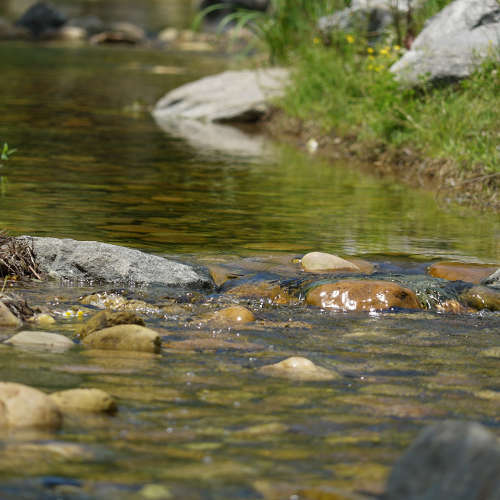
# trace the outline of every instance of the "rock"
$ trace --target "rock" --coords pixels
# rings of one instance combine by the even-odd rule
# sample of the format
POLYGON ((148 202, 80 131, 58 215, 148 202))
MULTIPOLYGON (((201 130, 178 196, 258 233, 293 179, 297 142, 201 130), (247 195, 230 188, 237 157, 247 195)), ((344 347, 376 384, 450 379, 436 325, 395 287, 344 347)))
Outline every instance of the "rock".
POLYGON ((56 405, 51 401, 49 397, 42 392, 38 390, 22 384, 6 382, 0 382, 0 427, 24 428, 29 427, 57 429, 62 425, 62 416, 56 405))
POLYGON ((126 22, 118 22, 112 24, 109 30, 95 34, 90 39, 90 43, 97 44, 111 43, 130 44, 138 44, 144 42, 146 38, 145 32, 139 27, 133 24, 126 22))
POLYGON ((481 281, 481 284, 487 286, 494 288, 500 289, 500 268, 498 268, 495 272, 486 278, 481 281))
POLYGON ((290 357, 278 363, 261 367, 258 371, 265 375, 287 378, 300 381, 324 381, 333 380, 338 378, 341 376, 336 373, 316 365, 313 362, 306 358, 300 357, 290 357))
POLYGON ((251 322, 255 321, 255 317, 253 313, 248 309, 242 306, 235 305, 237 306, 232 306, 210 313, 202 318, 208 321, 214 321, 224 323, 231 323, 242 324, 251 322))
POLYGON ((389 477, 384 500, 441 500, 445 499, 462 500, 498 500, 500 489, 500 445, 494 434, 479 424, 466 422, 446 421, 431 426, 424 429, 410 447, 394 466, 389 477))
POLYGON ((34 315, 28 320, 36 324, 43 327, 47 327, 53 325, 56 321, 53 316, 47 313, 38 313, 34 315))
POLYGON ((307 272, 321 272, 336 271, 340 270, 347 271, 360 272, 359 267, 352 263, 335 255, 321 252, 310 252, 302 257, 301 262, 303 269, 307 272))
POLYGON ((269 112, 270 100, 283 95, 284 89, 288 81, 289 72, 285 69, 277 68, 270 69, 233 71, 228 71, 212 76, 206 77, 191 83, 182 86, 166 94, 156 105, 153 111, 154 118, 162 121, 183 119, 209 122, 254 122, 260 119, 269 112))
POLYGON ((54 352, 64 352, 74 347, 76 344, 64 335, 51 333, 40 331, 21 331, 6 341, 6 343, 19 347, 25 347, 54 352))
POLYGON ((57 39, 64 41, 81 41, 87 39, 87 32, 82 28, 74 26, 63 26, 57 33, 57 39))
POLYGON ((172 287, 186 287, 190 288, 201 287, 212 287, 213 283, 207 270, 173 261, 157 256, 141 252, 137 250, 99 242, 64 239, 23 236, 18 239, 32 243, 36 261, 41 271, 55 278, 82 283, 112 283, 128 285, 138 285, 172 287))
POLYGON ((63 26, 67 20, 62 14, 49 4, 44 2, 37 2, 28 9, 16 23, 16 25, 27 28, 35 37, 39 38, 45 36, 54 32, 63 26))
POLYGON ((96 349, 115 350, 134 351, 154 353, 159 353, 161 348, 161 339, 158 333, 150 329, 137 325, 118 325, 94 332, 85 337, 82 342, 87 347, 96 349))
POLYGON ((480 355, 484 357, 496 358, 500 359, 500 347, 492 347, 487 349, 480 352, 480 355))
POLYGON ((298 301, 297 299, 291 295, 277 283, 272 281, 257 281, 233 280, 228 282, 222 287, 222 291, 227 294, 242 297, 249 297, 261 299, 265 299, 275 304, 290 304, 298 301))
POLYGON ((7 307, 10 312, 17 318, 21 321, 27 320, 34 316, 34 310, 28 305, 26 300, 22 297, 16 294, 12 293, 7 294, 3 293, 0 293, 0 303, 7 307))
POLYGON ((487 278, 497 267, 487 266, 480 264, 470 264, 458 262, 437 262, 428 267, 428 272, 431 276, 448 280, 453 281, 459 280, 476 284, 479 284, 482 280, 487 278))
POLYGON ((377 280, 342 280, 334 283, 328 283, 315 287, 307 293, 306 300, 307 304, 323 308, 344 311, 369 311, 389 309, 394 307, 412 309, 419 309, 420 306, 414 291, 392 282, 377 280))
POLYGON ((500 311, 500 290, 482 286, 475 286, 465 291, 460 297, 460 300, 469 306, 477 310, 487 309, 493 311, 500 311))
POLYGON ((94 389, 74 389, 61 391, 50 394, 50 398, 57 406, 61 412, 78 411, 96 413, 115 413, 117 410, 117 405, 113 398, 107 393, 99 389, 94 389))
POLYGON ((113 312, 105 310, 94 315, 83 325, 77 330, 77 336, 82 339, 94 332, 118 325, 136 325, 145 326, 144 320, 134 312, 113 312))
POLYGON ((424 79, 433 83, 454 81, 469 76, 486 57, 494 57, 500 43, 500 7, 497 0, 455 0, 427 22, 426 26, 413 42, 411 49, 398 61, 391 68, 397 79, 411 85, 418 85, 424 79))
POLYGON ((0 300, 0 327, 4 327, 17 328, 22 325, 22 321, 10 311, 10 309, 0 300))

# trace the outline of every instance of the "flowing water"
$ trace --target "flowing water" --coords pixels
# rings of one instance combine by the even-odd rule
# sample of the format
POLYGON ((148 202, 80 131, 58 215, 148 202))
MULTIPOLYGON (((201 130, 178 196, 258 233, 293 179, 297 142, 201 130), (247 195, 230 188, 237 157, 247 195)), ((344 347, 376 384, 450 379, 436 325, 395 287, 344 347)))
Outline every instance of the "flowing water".
MULTIPOLYGON (((480 421, 499 435, 499 359, 488 355, 488 349, 500 345, 499 313, 441 314, 435 311, 344 314, 324 311, 297 302, 278 304, 261 297, 241 297, 225 292, 163 297, 139 290, 121 290, 124 296, 147 300, 153 307, 143 315, 147 324, 165 336, 162 355, 82 350, 61 354, 14 349, 0 344, 0 380, 26 383, 49 392, 78 387, 98 387, 118 399, 117 416, 69 416, 58 433, 3 433, 0 437, 0 498, 199 499, 345 499, 380 492, 391 465, 424 425, 447 417, 480 421), (304 356, 342 376, 329 382, 302 382, 264 376, 257 368, 293 355, 304 356), (258 321, 235 327, 203 323, 202 315, 237 302, 253 310, 258 321)), ((245 279, 296 278, 302 274, 292 259, 313 249, 360 257, 387 271, 425 273, 426 266, 437 258, 495 264, 499 261, 498 216, 439 205, 429 193, 415 191, 393 181, 377 179, 349 164, 316 160, 284 145, 275 145, 265 157, 245 157, 195 148, 187 141, 160 131, 146 110, 169 89, 224 68, 227 63, 222 57, 134 48, 11 44, 0 45, 0 139, 19 150, 1 169, 0 226, 11 233, 106 241, 204 264, 216 264, 245 279)), ((34 305, 47 305, 57 321, 49 330, 71 335, 82 320, 73 312, 77 307, 86 319, 97 310, 77 303, 79 297, 97 290, 25 282, 12 287, 34 305)), ((14 332, 1 329, 0 341, 14 332)))

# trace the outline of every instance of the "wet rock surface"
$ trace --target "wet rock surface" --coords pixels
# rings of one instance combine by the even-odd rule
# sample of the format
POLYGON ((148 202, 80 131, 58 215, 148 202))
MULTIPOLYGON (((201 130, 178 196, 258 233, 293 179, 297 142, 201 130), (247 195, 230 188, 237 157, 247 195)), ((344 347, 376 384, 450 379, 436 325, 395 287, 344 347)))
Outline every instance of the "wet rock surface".
POLYGON ((159 353, 161 345, 161 340, 157 332, 139 325, 124 324, 106 328, 91 333, 84 338, 82 342, 85 346, 95 349, 118 350, 159 353))
POLYGON ((77 336, 82 339, 94 332, 100 330, 118 325, 134 325, 145 326, 145 323, 142 317, 133 312, 113 312, 105 310, 100 312, 93 316, 83 325, 77 330, 77 336))
POLYGON ((420 305, 414 292, 395 283, 378 280, 367 281, 363 280, 354 281, 342 280, 335 283, 320 285, 307 293, 306 300, 308 304, 323 308, 344 311, 372 311, 389 309, 394 308, 419 309, 420 305))
POLYGON ((67 337, 63 335, 41 331, 21 331, 7 340, 6 343, 14 346, 28 348, 51 351, 52 352, 64 352, 74 347, 76 344, 67 337))
POLYGON ((500 444, 494 435, 484 427, 476 423, 452 421, 447 421, 425 428, 393 468, 388 481, 386 494, 383 498, 387 500, 399 500, 403 498, 409 500, 425 499, 436 500, 451 498, 458 500, 497 500, 500 490, 500 444))
POLYGON ((50 394, 50 398, 63 413, 69 411, 97 413, 107 413, 114 414, 117 410, 117 405, 115 400, 107 393, 99 389, 72 389, 61 391, 50 394))
POLYGON ((281 377, 299 381, 327 381, 339 378, 339 374, 316 365, 308 359, 303 357, 294 356, 286 359, 275 364, 263 366, 259 370, 261 374, 277 377, 281 377))
POLYGON ((458 262, 437 262, 428 267, 428 272, 431 276, 448 280, 453 281, 459 280, 471 283, 478 284, 483 280, 487 279, 496 269, 495 267, 477 264, 469 264, 458 262))
POLYGON ((0 428, 4 427, 17 428, 43 428, 54 429, 59 428, 62 424, 62 416, 54 403, 43 392, 28 386, 21 384, 6 382, 0 382, 0 428))

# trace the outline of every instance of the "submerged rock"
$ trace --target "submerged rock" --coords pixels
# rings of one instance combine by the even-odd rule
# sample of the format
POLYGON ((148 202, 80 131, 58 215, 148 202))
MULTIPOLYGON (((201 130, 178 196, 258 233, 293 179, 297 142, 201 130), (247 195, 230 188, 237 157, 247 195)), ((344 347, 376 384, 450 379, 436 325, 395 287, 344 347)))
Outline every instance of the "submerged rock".
POLYGON ((469 76, 487 57, 495 58, 500 42, 500 8, 497 0, 455 0, 428 21, 425 27, 412 44, 411 49, 398 61, 390 68, 397 78, 404 82, 414 85, 420 84, 424 80, 433 82, 452 81, 469 76))
POLYGON ((91 333, 84 338, 82 342, 86 347, 90 347, 94 349, 117 350, 159 353, 161 348, 161 339, 158 333, 153 330, 137 325, 118 325, 91 333))
POLYGON ((46 394, 36 389, 22 384, 7 382, 0 382, 0 427, 23 428, 30 427, 56 429, 60 427, 62 423, 62 415, 57 407, 46 394))
POLYGON ((308 359, 307 358, 294 356, 272 365, 268 365, 261 367, 258 371, 265 375, 287 378, 300 381, 326 381, 340 378, 339 374, 318 366, 308 359))
POLYGON ((42 350, 47 350, 53 352, 64 352, 74 347, 76 344, 64 335, 40 331, 22 331, 5 341, 9 344, 20 347, 25 347, 42 350))
POLYGON ((184 85, 166 94, 156 105, 153 111, 155 118, 163 120, 169 119, 176 120, 184 119, 191 120, 200 120, 206 122, 255 122, 268 113, 271 99, 282 96, 288 80, 288 71, 280 68, 261 70, 227 71, 223 73, 203 78, 194 82, 184 85))
POLYGON ((458 262, 437 262, 428 267, 428 272, 432 277, 442 278, 451 281, 455 281, 459 280, 475 284, 479 284, 484 279, 488 278, 492 272, 496 269, 495 267, 487 266, 480 264, 470 264, 458 262))
POLYGON ((0 300, 0 327, 4 327, 17 328, 21 326, 22 322, 17 316, 13 314, 7 306, 0 300))
POLYGON ((115 413, 117 410, 117 405, 113 398, 107 393, 99 389, 89 388, 91 389, 79 389, 74 389, 61 391, 50 394, 50 398, 62 412, 77 411, 95 413, 115 413))
POLYGON ((83 325, 77 330, 77 336, 82 339, 94 332, 118 325, 136 325, 145 326, 144 320, 134 312, 113 312, 105 310, 94 315, 83 325))
POLYGON ((500 290, 482 286, 474 286, 463 293, 460 298, 464 303, 473 308, 478 310, 487 309, 493 311, 500 311, 500 290))
POLYGON ((394 466, 390 475, 384 500, 441 500, 445 499, 462 500, 498 500, 500 489, 500 444, 494 435, 484 427, 476 423, 447 421, 425 428, 410 447, 394 466))
POLYGON ((349 261, 341 258, 335 255, 321 252, 310 252, 302 257, 301 262, 304 271, 309 272, 314 272, 345 271, 361 272, 360 268, 356 265, 349 261))
POLYGON ((136 285, 197 288, 202 287, 212 287, 213 283, 207 270, 128 248, 99 242, 64 239, 21 236, 17 240, 26 241, 32 244, 35 257, 41 271, 53 277, 73 282, 96 283, 115 283, 129 285, 136 285))
POLYGON ((420 305, 414 291, 389 281, 375 280, 341 280, 334 283, 328 283, 320 285, 312 289, 307 293, 306 300, 307 304, 323 308, 344 311, 371 311, 389 309, 394 307, 412 309, 419 309, 420 305))

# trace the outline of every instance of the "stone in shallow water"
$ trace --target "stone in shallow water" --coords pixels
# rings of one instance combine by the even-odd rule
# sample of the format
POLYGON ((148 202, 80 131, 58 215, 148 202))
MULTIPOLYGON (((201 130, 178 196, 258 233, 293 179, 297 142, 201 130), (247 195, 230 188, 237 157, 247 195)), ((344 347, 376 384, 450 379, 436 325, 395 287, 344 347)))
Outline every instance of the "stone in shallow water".
POLYGON ((128 325, 119 325, 94 332, 85 337, 82 342, 86 346, 94 349, 115 350, 134 351, 154 353, 159 353, 161 348, 161 339, 158 333, 148 328, 137 325, 128 325))
POLYGON ((62 416, 58 408, 48 396, 42 392, 31 387, 22 384, 7 382, 0 382, 0 427, 23 428, 31 427, 55 429, 60 427, 62 423, 62 416))
POLYGON ((481 284, 487 286, 495 288, 500 289, 500 268, 498 268, 495 272, 483 280, 482 280, 481 284))
POLYGON ((242 324, 251 322, 255 321, 255 317, 253 313, 248 309, 242 306, 235 305, 237 306, 232 306, 210 313, 204 317, 205 320, 226 323, 237 323, 242 324))
POLYGON ((470 264, 458 262, 437 262, 428 267, 428 272, 431 276, 448 280, 453 281, 459 280, 476 284, 479 284, 484 279, 491 275, 496 269, 496 267, 481 265, 483 264, 470 264))
POLYGON ((8 307, 4 303, 0 301, 0 326, 4 327, 8 327, 15 328, 22 326, 22 321, 10 311, 8 307))
POLYGON ((278 363, 271 365, 267 365, 259 368, 259 372, 266 375, 291 379, 301 381, 326 381, 340 378, 340 375, 336 373, 316 365, 313 362, 306 358, 294 356, 286 359, 278 363))
POLYGON ((75 343, 65 336, 61 334, 57 334, 40 331, 21 331, 6 341, 9 344, 20 347, 25 347, 43 350, 48 350, 52 352, 64 352, 74 347, 75 343))
POLYGON ((424 429, 410 447, 394 466, 387 484, 384 500, 442 500, 446 499, 461 500, 498 500, 500 489, 500 446, 494 434, 479 424, 467 422, 445 421, 424 429))
POLYGON ((302 257, 301 262, 303 269, 307 272, 317 272, 340 271, 340 270, 344 271, 361 272, 360 268, 356 265, 349 261, 341 258, 335 255, 321 252, 310 252, 302 257))
POLYGON ((492 311, 500 311, 500 290, 495 289, 483 286, 475 286, 462 293, 460 299, 469 306, 477 310, 488 309, 492 311))
POLYGON ((88 335, 96 331, 118 325, 136 325, 145 326, 144 320, 136 314, 132 312, 113 312, 106 310, 104 310, 91 317, 87 322, 78 329, 77 334, 80 338, 84 338, 88 335))
POLYGON ((49 397, 58 407, 62 412, 69 411, 76 411, 96 413, 115 413, 117 409, 116 401, 107 393, 99 389, 72 389, 53 393, 49 397))
POLYGON ((420 305, 414 292, 395 283, 387 281, 375 280, 341 280, 337 282, 324 284, 312 289, 307 293, 306 300, 307 304, 327 309, 332 309, 342 311, 369 311, 389 309, 394 307, 412 309, 419 309, 420 305))

